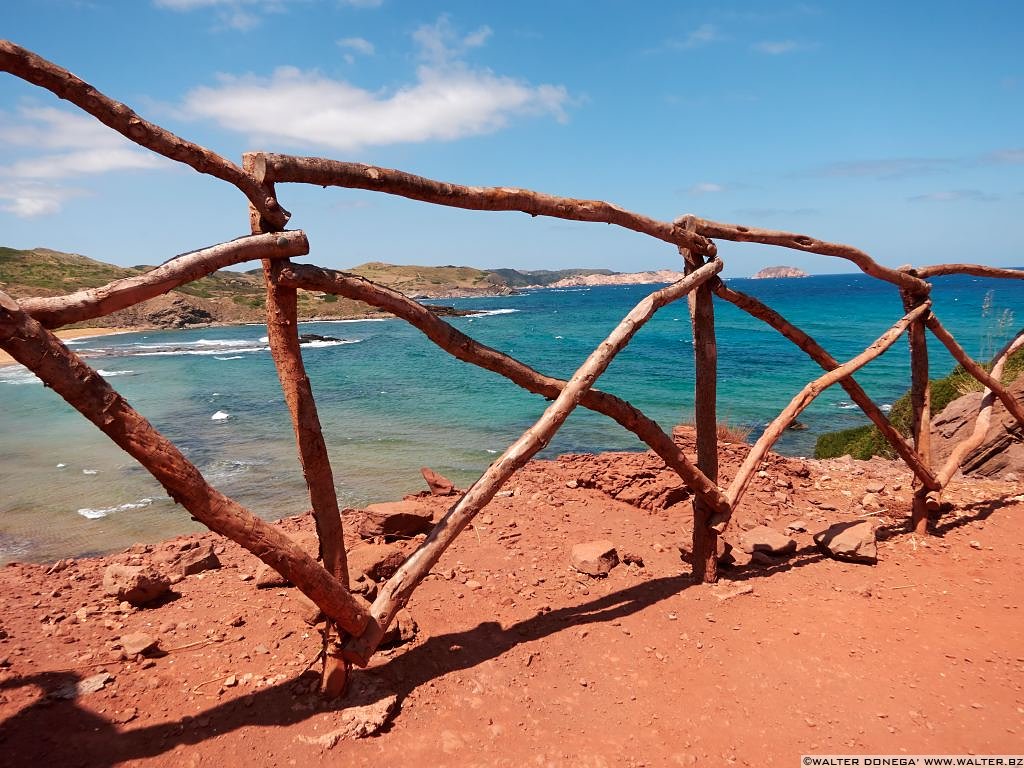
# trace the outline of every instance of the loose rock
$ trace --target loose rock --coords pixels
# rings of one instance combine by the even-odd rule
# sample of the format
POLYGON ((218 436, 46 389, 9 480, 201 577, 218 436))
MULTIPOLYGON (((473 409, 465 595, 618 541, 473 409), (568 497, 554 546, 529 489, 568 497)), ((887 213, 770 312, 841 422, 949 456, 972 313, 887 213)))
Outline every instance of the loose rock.
POLYGON ((139 654, 146 655, 155 652, 158 648, 158 640, 149 634, 141 632, 126 634, 120 638, 122 649, 127 656, 131 657, 139 654))
POLYGON ((875 525, 870 521, 836 523, 813 537, 816 544, 821 550, 834 559, 860 563, 873 564, 877 562, 877 550, 875 525))
POLYGON ((364 518, 359 527, 360 536, 367 539, 382 537, 386 539, 407 538, 423 533, 428 533, 433 527, 433 514, 431 510, 413 501, 401 501, 372 504, 366 508, 364 518))
POLYGON ((571 563, 575 569, 585 574, 596 577, 605 576, 619 563, 619 558, 613 543, 607 539, 575 544, 571 551, 571 563))
POLYGON ((752 554, 759 551, 778 556, 787 556, 794 553, 797 545, 795 541, 774 529, 761 525, 745 531, 740 535, 739 546, 745 553, 752 554))
POLYGON ((440 474, 427 467, 422 467, 420 471, 430 490, 430 493, 435 496, 449 496, 456 495, 458 492, 453 483, 449 480, 440 474))
POLYGON ((129 566, 111 563, 106 569, 103 579, 103 587, 105 594, 115 596, 119 601, 126 602, 134 606, 140 606, 152 602, 167 593, 170 587, 170 581, 167 576, 151 567, 145 566, 129 566))

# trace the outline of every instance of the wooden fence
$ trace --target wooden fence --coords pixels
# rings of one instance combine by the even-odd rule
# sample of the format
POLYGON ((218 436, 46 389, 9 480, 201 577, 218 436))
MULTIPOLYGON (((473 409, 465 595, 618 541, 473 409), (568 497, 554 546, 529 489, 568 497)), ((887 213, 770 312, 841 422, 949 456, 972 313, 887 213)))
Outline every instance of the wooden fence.
POLYGON ((953 274, 1022 279, 1024 271, 969 264, 887 268, 856 248, 802 235, 720 223, 686 215, 673 222, 658 221, 605 202, 563 198, 522 189, 469 187, 437 181, 395 170, 326 159, 256 152, 245 155, 241 166, 147 121, 66 70, 10 42, 0 40, 0 68, 65 99, 139 145, 234 185, 248 200, 251 235, 177 257, 144 274, 60 297, 13 299, 0 291, 0 345, 146 468, 175 501, 206 526, 240 544, 283 575, 320 606, 330 620, 325 645, 324 691, 331 696, 343 691, 349 664, 366 665, 393 618, 450 544, 517 470, 544 447, 577 405, 602 413, 633 433, 663 459, 693 494, 694 575, 707 582, 717 579, 716 545, 763 458, 788 426, 826 388, 838 382, 875 425, 915 476, 912 526, 924 534, 929 517, 964 457, 984 439, 996 397, 1022 426, 1024 409, 999 381, 1007 356, 1024 345, 1024 330, 997 354, 991 373, 968 356, 934 313, 927 278, 953 274), (474 341, 409 297, 361 277, 290 261, 310 251, 304 232, 283 230, 290 216, 277 199, 276 184, 299 183, 371 190, 435 204, 484 211, 520 211, 526 214, 616 225, 665 242, 679 250, 686 277, 645 297, 566 381, 542 374, 511 356, 474 341), (404 319, 450 355, 505 376, 518 386, 552 400, 542 416, 495 460, 461 497, 382 588, 369 610, 350 594, 342 526, 332 469, 298 342, 296 290, 321 291, 362 301, 404 319), (187 459, 93 369, 52 335, 51 329, 100 317, 156 296, 228 266, 261 258, 266 282, 268 340, 291 417, 321 548, 320 564, 283 533, 212 487, 187 459), (860 354, 841 364, 813 339, 768 306, 722 282, 715 240, 761 243, 844 259, 900 292, 906 314, 860 354), (719 487, 716 403, 717 370, 713 296, 733 304, 778 331, 819 364, 825 373, 804 387, 754 443, 729 487, 719 487), (692 461, 656 423, 628 401, 593 387, 600 374, 659 308, 686 296, 694 335, 696 456, 692 461), (974 429, 940 468, 931 462, 927 330, 986 388, 974 429), (906 332, 911 349, 913 440, 906 440, 852 377, 856 371, 891 347, 906 332))

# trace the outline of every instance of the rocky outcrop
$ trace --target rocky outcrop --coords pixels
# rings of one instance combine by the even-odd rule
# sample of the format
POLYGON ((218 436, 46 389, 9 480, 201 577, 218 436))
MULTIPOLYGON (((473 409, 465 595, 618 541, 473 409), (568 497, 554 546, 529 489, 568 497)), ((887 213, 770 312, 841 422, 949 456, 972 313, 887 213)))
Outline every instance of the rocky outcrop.
POLYGON ((752 276, 752 279, 794 278, 800 278, 810 276, 805 272, 797 268, 789 266, 770 266, 762 269, 752 276))
MULTIPOLYGON (((997 399, 994 405, 990 427, 982 444, 966 456, 962 465, 962 472, 975 476, 1008 478, 1012 473, 1024 477, 1024 430, 1008 412, 1002 402, 997 399)), ((951 453, 955 446, 972 433, 982 397, 982 392, 971 392, 950 403, 932 420, 932 447, 934 464, 941 464, 951 453)), ((1024 405, 1024 375, 1020 377, 1008 387, 1016 400, 1024 405)))
POLYGON ((632 273, 595 274, 579 275, 564 278, 548 285, 539 287, 557 288, 590 286, 672 283, 684 277, 683 273, 671 270, 658 270, 632 273))

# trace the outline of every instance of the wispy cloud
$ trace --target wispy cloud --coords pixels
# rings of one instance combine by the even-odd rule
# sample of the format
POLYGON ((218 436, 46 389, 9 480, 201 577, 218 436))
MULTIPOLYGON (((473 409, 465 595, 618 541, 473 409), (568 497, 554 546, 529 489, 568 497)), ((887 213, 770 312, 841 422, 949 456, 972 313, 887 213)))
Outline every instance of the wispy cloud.
POLYGON ((1010 148, 994 151, 982 156, 982 162, 987 164, 1008 165, 1024 164, 1024 148, 1010 148))
POLYGON ((287 5, 304 0, 152 0, 156 7, 178 12, 187 12, 205 9, 211 10, 215 13, 219 25, 240 31, 247 31, 259 25, 264 15, 285 12, 287 5))
POLYGON ((710 194, 721 193, 726 191, 727 187, 723 184, 712 182, 697 182, 687 189, 687 194, 694 196, 700 196, 710 194))
POLYGON ((999 196, 976 189, 960 189, 940 191, 908 197, 908 201, 913 202, 957 202, 968 201, 989 203, 999 201, 999 196))
POLYGON ((356 55, 371 56, 375 54, 375 46, 369 41, 360 37, 348 37, 337 41, 338 46, 346 51, 343 55, 344 60, 350 64, 355 62, 356 55))
POLYGON ((819 209, 805 207, 800 208, 749 207, 734 209, 737 216, 744 217, 748 217, 756 219, 773 219, 793 217, 800 217, 816 215, 820 213, 819 209))
POLYGON ((755 52, 775 56, 793 52, 808 48, 807 44, 802 44, 793 40, 782 40, 780 41, 762 41, 752 44, 751 49, 755 52))
POLYGON ((713 24, 705 23, 688 32, 685 36, 678 38, 670 38, 664 45, 665 48, 680 50, 691 50, 703 47, 711 43, 718 41, 722 39, 717 27, 713 24))
POLYGON ((947 172, 958 161, 948 158, 926 158, 904 157, 838 162, 824 165, 810 170, 807 175, 819 177, 857 177, 883 179, 894 179, 930 175, 947 172))
POLYGON ((7 201, 0 208, 19 216, 36 216, 57 212, 66 199, 84 194, 83 190, 66 187, 61 180, 127 170, 153 169, 168 165, 168 161, 153 153, 140 149, 126 139, 89 116, 49 107, 23 107, 14 114, 0 112, 0 142, 13 149, 16 159, 0 168, 0 180, 4 189, 0 199, 7 201))
POLYGON ((458 34, 446 16, 436 22, 419 28, 413 34, 422 64, 417 67, 415 81, 390 93, 364 89, 345 80, 331 78, 313 70, 279 66, 270 77, 221 75, 219 85, 196 88, 187 94, 182 109, 187 116, 212 120, 227 130, 245 133, 256 143, 278 142, 293 146, 317 145, 350 152, 364 147, 435 140, 451 140, 498 131, 516 117, 531 115, 551 115, 563 121, 569 97, 565 87, 548 84, 536 85, 468 65, 462 58, 468 50, 483 45, 492 32, 486 26, 466 35, 458 34))

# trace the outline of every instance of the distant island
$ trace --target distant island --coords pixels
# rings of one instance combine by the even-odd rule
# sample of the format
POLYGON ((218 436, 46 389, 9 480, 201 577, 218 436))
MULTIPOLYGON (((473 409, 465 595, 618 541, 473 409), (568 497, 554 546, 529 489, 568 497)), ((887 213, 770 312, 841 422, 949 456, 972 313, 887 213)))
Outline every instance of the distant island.
MULTIPOLYGON (((666 283, 681 279, 682 273, 669 270, 627 273, 601 269, 528 270, 500 269, 486 270, 463 266, 419 266, 369 262, 343 271, 365 277, 416 299, 434 299, 513 295, 524 289, 657 283, 666 283)), ((88 323, 92 327, 170 328, 265 321, 265 291, 261 268, 244 272, 223 270, 158 297, 88 323)), ((55 296, 148 272, 151 266, 120 267, 80 255, 39 248, 24 250, 0 247, 0 289, 17 299, 32 296, 55 296)), ((299 290, 298 295, 299 320, 331 320, 386 315, 364 303, 328 294, 299 290)), ((464 311, 431 304, 432 311, 447 315, 468 314, 464 311)))
POLYGON ((809 275, 801 269, 789 266, 770 266, 762 269, 752 276, 752 279, 791 278, 799 278, 808 277, 809 275))

